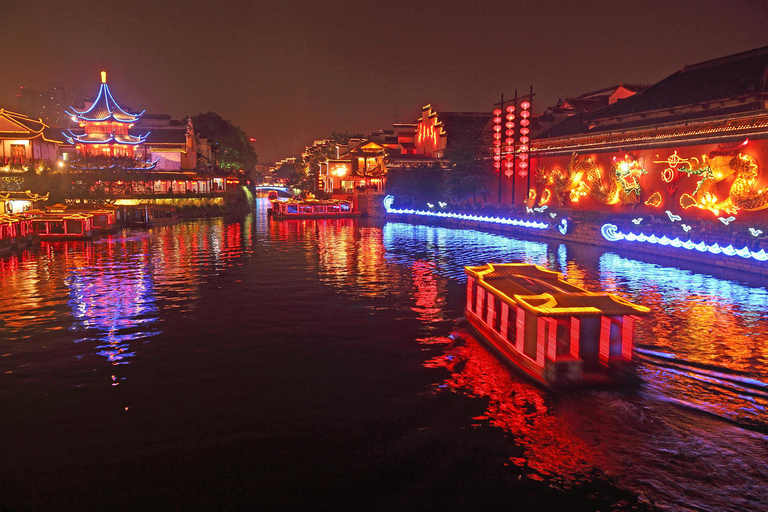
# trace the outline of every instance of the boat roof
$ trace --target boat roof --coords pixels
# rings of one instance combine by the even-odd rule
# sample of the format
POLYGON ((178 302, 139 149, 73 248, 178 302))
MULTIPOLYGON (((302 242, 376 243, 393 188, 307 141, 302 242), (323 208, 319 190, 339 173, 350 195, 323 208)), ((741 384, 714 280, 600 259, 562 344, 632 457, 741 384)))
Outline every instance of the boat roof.
POLYGON ((548 270, 533 264, 501 264, 490 263, 480 266, 465 266, 466 273, 478 280, 481 286, 509 304, 516 305, 536 314, 550 316, 587 315, 600 315, 613 316, 646 314, 651 310, 644 306, 633 304, 613 294, 591 292, 565 281, 560 273, 548 270))

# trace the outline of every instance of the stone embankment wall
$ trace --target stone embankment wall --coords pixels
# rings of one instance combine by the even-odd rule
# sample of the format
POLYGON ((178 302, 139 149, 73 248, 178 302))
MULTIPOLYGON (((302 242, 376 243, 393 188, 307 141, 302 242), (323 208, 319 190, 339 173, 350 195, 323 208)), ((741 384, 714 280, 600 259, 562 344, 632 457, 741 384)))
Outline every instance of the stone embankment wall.
MULTIPOLYGON (((658 262, 659 258, 680 261, 698 266, 703 265, 713 266, 717 268, 741 271, 768 277, 768 261, 761 261, 750 258, 720 255, 644 242, 614 241, 607 241, 601 233, 602 222, 570 220, 567 233, 563 234, 554 226, 547 229, 535 229, 477 221, 428 217, 417 215, 395 214, 384 213, 383 218, 394 221, 438 225, 453 228, 474 229, 528 239, 559 241, 605 247, 625 255, 642 253, 654 257, 658 262)), ((684 234, 678 226, 668 225, 657 225, 631 228, 626 221, 618 223, 619 231, 652 234, 658 237, 678 238, 683 242, 689 239, 697 243, 702 241, 708 244, 718 243, 721 247, 730 244, 737 249, 748 247, 755 252, 764 249, 768 254, 768 237, 752 238, 718 230, 716 226, 709 228, 705 226, 684 234)), ((515 216, 515 218, 548 222, 544 216, 535 217, 515 216)))

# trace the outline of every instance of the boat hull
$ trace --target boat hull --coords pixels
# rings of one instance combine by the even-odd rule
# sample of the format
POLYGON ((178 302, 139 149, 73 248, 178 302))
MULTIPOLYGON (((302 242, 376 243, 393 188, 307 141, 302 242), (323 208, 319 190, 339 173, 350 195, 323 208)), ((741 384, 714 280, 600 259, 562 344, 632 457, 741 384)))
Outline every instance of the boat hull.
POLYGON ((360 217, 363 213, 357 212, 333 214, 330 213, 326 214, 283 214, 272 212, 270 217, 276 220, 285 220, 298 219, 302 220, 315 219, 330 219, 339 218, 343 219, 360 217))
POLYGON ((536 384, 549 390, 559 392, 587 388, 635 388, 642 382, 636 374, 636 365, 631 361, 614 361, 600 372, 584 372, 583 361, 573 358, 557 361, 545 360, 543 367, 538 365, 536 361, 517 351, 512 345, 491 329, 469 309, 465 309, 465 315, 471 333, 494 352, 507 366, 536 384))

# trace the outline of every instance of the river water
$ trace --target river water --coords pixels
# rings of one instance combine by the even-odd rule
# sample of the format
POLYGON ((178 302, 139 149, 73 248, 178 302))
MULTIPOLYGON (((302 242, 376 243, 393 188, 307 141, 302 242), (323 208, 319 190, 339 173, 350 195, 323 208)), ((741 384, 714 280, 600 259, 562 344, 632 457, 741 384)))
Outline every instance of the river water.
POLYGON ((687 268, 590 247, 526 240, 468 230, 365 220, 269 221, 262 200, 256 213, 240 220, 206 219, 143 231, 124 231, 89 242, 42 243, 34 250, 0 258, 0 510, 481 510, 768 510, 768 283, 749 275, 713 274, 711 268, 687 268), (454 321, 462 315, 466 282, 462 266, 492 262, 522 261, 544 265, 589 290, 607 290, 653 309, 638 325, 637 349, 644 386, 637 392, 594 391, 556 397, 534 386, 500 363, 477 339, 456 336, 454 321))

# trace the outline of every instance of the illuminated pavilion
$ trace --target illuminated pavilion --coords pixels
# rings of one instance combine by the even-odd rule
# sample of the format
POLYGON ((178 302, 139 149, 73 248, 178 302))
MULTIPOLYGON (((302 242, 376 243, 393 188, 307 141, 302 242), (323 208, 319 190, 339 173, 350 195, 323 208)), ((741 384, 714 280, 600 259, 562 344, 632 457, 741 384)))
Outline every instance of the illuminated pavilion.
POLYGON ((106 72, 102 71, 99 92, 93 103, 84 110, 70 109, 68 113, 81 129, 76 132, 70 129, 63 134, 74 149, 74 154, 65 154, 67 169, 73 172, 97 174, 109 183, 109 189, 118 196, 144 196, 182 194, 205 194, 225 190, 227 181, 224 177, 198 175, 198 147, 202 149, 210 163, 210 147, 205 140, 198 141, 190 119, 183 126, 171 121, 169 116, 144 116, 145 112, 132 113, 120 106, 112 94, 107 83, 106 72), (133 128, 144 133, 132 133, 133 128), (143 131, 147 127, 151 127, 152 131, 143 131))

